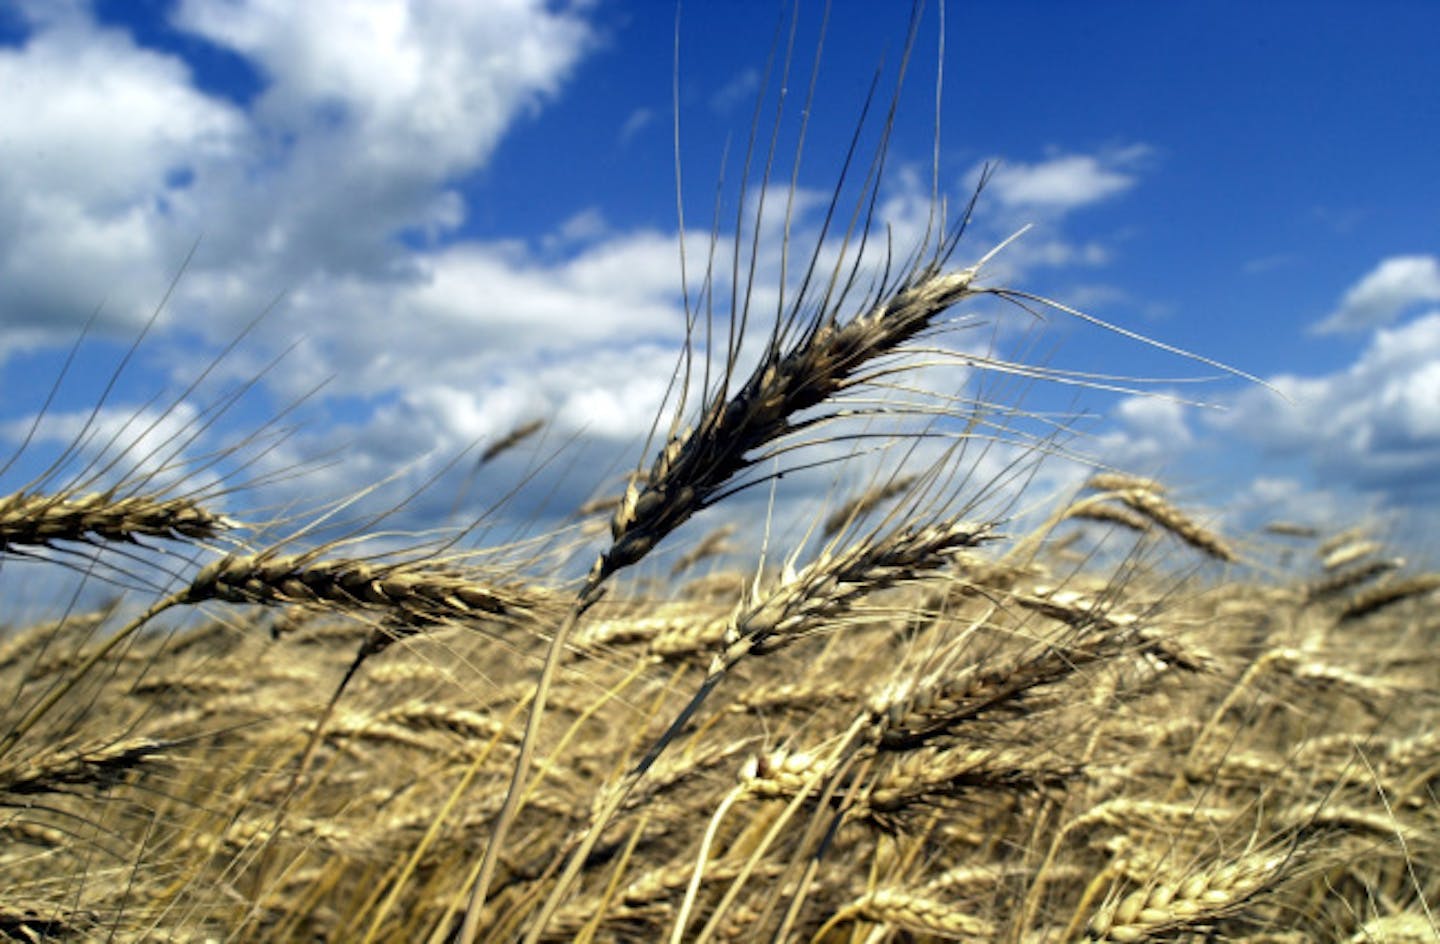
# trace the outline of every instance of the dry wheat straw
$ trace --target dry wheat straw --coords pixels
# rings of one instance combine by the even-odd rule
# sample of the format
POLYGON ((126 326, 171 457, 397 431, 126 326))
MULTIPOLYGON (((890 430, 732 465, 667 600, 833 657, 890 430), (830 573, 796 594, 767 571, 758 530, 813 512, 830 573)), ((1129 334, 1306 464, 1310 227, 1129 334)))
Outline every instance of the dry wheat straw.
POLYGON ((869 707, 876 726, 872 735, 878 745, 887 750, 909 750, 953 734, 959 726, 988 715, 1009 715, 1026 709, 1022 701, 1040 687, 1056 684, 1087 666, 1115 658, 1122 653, 1151 651, 1163 660, 1189 670, 1202 670, 1205 664, 1192 655, 1185 655, 1169 641, 1151 637, 1132 619, 1118 619, 1098 609, 1057 600, 1052 597, 1016 596, 1015 601, 1082 628, 1083 633, 1055 641, 1041 648, 967 666, 953 674, 942 670, 916 681, 907 680, 879 692, 869 707))
MULTIPOLYGON (((926 525, 905 525, 886 535, 873 534, 838 553, 827 552, 798 573, 784 579, 772 590, 741 608, 724 632, 721 650, 715 654, 702 687, 616 791, 606 807, 598 812, 587 836, 560 879, 560 888, 573 880, 584 857, 627 794, 729 670, 745 656, 783 646, 842 616, 867 594, 925 576, 944 565, 958 550, 977 545, 994 537, 990 526, 969 524, 955 520, 926 525)), ((559 902, 557 895, 552 894, 528 935, 534 940, 559 902)), ((594 573, 602 573, 604 559, 594 573)))
POLYGON ((1295 522, 1277 521, 1265 525, 1264 532, 1284 537, 1307 538, 1316 538, 1320 532, 1316 527, 1295 522))
POLYGON ((1381 550, 1384 545, 1379 542, 1371 540, 1359 540, 1347 543, 1324 555, 1321 564, 1322 568, 1327 571, 1335 571, 1362 559, 1368 557, 1381 550))
POLYGON ((1122 492, 1134 490, 1147 492, 1157 495, 1165 495, 1168 490, 1164 484, 1154 479, 1118 472, 1100 472, 1091 476, 1084 484, 1083 489, 1101 492, 1122 492))
POLYGON ((170 745, 147 737, 135 737, 117 743, 101 744, 79 749, 49 748, 45 754, 0 766, 0 793, 19 796, 63 792, 78 786, 101 789, 116 782, 141 765, 161 760, 170 745))
POLYGON ((1404 911, 1398 913, 1372 919, 1366 922, 1347 940, 1345 944, 1440 944, 1440 931, 1431 915, 1417 911, 1404 911))
POLYGON ((83 644, 114 611, 115 603, 90 612, 69 615, 59 620, 40 622, 20 630, 10 630, 8 636, 0 644, 0 672, 19 665, 28 659, 32 668, 48 655, 51 649, 63 649, 83 644))
POLYGON ((1369 582, 1404 565, 1404 559, 1392 558, 1365 562, 1349 568, 1336 570, 1311 584, 1305 591, 1307 600, 1314 601, 1331 597, 1369 582))
MULTIPOLYGON (((1223 584, 1240 608, 1179 592, 1173 616, 1144 601, 1164 598, 1167 581, 1137 567, 1103 579, 985 561, 972 551, 991 531, 919 513, 919 496, 877 530, 774 578, 727 575, 720 609, 693 583, 673 602, 595 600, 607 577, 639 560, 694 514, 759 479, 758 464, 798 446, 846 410, 835 398, 894 373, 894 357, 939 324, 940 311, 971 294, 977 268, 943 275, 944 251, 876 291, 867 313, 840 324, 830 296, 797 300, 746 381, 726 373, 706 389, 694 429, 672 426, 665 446, 616 503, 610 543, 556 633, 538 687, 524 681, 476 696, 435 666, 405 663, 368 679, 363 708, 309 721, 310 684, 337 653, 295 643, 329 641, 331 626, 309 623, 277 645, 230 652, 263 621, 116 648, 162 608, 211 600, 363 616, 360 661, 402 635, 447 622, 545 621, 560 614, 550 594, 430 559, 397 563, 272 553, 226 556, 88 653, 69 639, 97 627, 80 619, 21 634, 0 650, 0 674, 16 688, 46 672, 72 671, 5 731, 0 769, 4 837, 22 851, 0 850, 0 878, 10 882, 0 935, 54 937, 270 939, 451 938, 457 888, 473 889, 462 933, 599 940, 683 936, 692 905, 710 909, 701 938, 832 940, 838 924, 871 922, 870 936, 1022 941, 1070 913, 1098 939, 1121 942, 1228 934, 1230 917, 1301 921, 1340 940, 1437 940, 1426 911, 1436 895, 1434 840, 1437 751, 1432 703, 1400 699, 1433 664, 1376 655, 1414 647, 1425 627, 1381 609, 1440 585, 1433 575, 1372 588, 1339 605, 1339 622, 1375 614, 1362 646, 1336 629, 1335 613, 1302 605, 1372 581, 1395 562, 1359 560, 1363 534, 1325 543, 1323 579, 1285 592, 1223 584), (59 746, 12 748, 105 659, 59 746), (1249 906, 1295 872, 1325 866, 1324 839, 1369 856, 1260 910, 1249 906), (544 762, 530 761, 546 698, 576 717, 544 762), (1289 680, 1263 712, 1234 712, 1265 670, 1289 680), (300 793, 295 741, 307 733, 331 750, 300 793), (694 660, 709 658, 705 682, 656 741, 694 660), (122 868, 106 873, 70 850, 104 834, 122 868), (722 773, 738 755, 804 735, 812 749, 768 751, 744 763, 737 788, 722 773), (730 703, 700 720, 700 702, 744 660, 730 703), (555 675, 562 654, 624 656, 635 660, 590 658, 578 674, 555 675), (828 647, 820 657, 776 651, 822 633, 828 647), (216 752, 180 758, 175 748, 200 730, 216 752), (523 740, 502 712, 533 704, 523 740), (1118 878, 1132 890, 1091 913, 1091 906, 1118 878), (660 754, 680 734, 695 739, 679 758, 660 754), (677 663, 668 681, 643 674, 664 659, 677 663), (1189 626, 1224 658, 1194 651, 1189 626), (906 585, 935 576, 946 585, 908 593, 906 585), (750 877, 767 879, 773 889, 741 895, 750 877), (272 660, 304 656, 304 667, 287 673, 272 660), (485 859, 466 877, 472 848, 485 844, 485 859), (1213 861, 1213 849, 1262 849, 1213 861), (272 845, 294 859, 256 861, 272 845), (718 902, 700 887, 730 881, 718 902), (453 791, 436 785, 464 768, 453 791), (283 824, 274 808, 298 804, 283 824)), ((176 499, 45 498, 20 492, 0 501, 0 549, 216 537, 228 522, 176 499)), ((1214 558, 1235 561, 1235 550, 1169 504, 1159 482, 1102 472, 1064 516, 1118 515, 1128 527, 1161 526, 1214 558)), ((914 486, 904 475, 830 516, 823 526, 842 535, 875 503, 914 486)), ((518 671, 505 650, 484 641, 455 657, 507 682, 518 671)), ((520 426, 483 453, 482 465, 541 428, 520 426)), ((695 563, 708 538, 676 560, 676 574, 695 563)))
POLYGON ((772 712, 797 711, 809 711, 821 706, 847 703, 858 699, 854 687, 849 681, 818 679, 792 683, 755 684, 738 694, 730 710, 737 713, 747 712, 762 715, 772 712))
POLYGON ((906 814, 914 814, 919 807, 939 805, 973 791, 1027 791, 1062 788, 1079 774, 1078 765, 1055 761, 1037 762, 1034 749, 985 747, 966 749, 925 749, 900 754, 887 770, 879 776, 852 812, 853 818, 870 820, 883 829, 894 830, 901 828, 906 814))
POLYGON ((1106 500, 1106 496, 1093 496, 1075 503, 1067 510, 1063 518, 1073 520, 1087 520, 1105 524, 1114 524, 1141 533, 1151 531, 1152 521, 1147 517, 1124 507, 1113 504, 1106 500))
POLYGON ((727 524, 716 528, 704 536, 689 550, 679 556, 671 568, 670 573, 672 579, 706 559, 732 553, 739 549, 736 545, 729 543, 728 539, 736 532, 735 524, 727 524))
POLYGON ((1316 555, 1322 559, 1331 553, 1348 544, 1368 539, 1369 529, 1362 525, 1337 533, 1320 543, 1316 549, 1316 555))
POLYGON ((835 554, 828 551, 739 610, 724 633, 722 651, 713 659, 710 675, 722 674, 746 655, 772 651, 834 623, 867 595, 927 576, 947 564, 958 553, 996 538, 991 525, 956 520, 927 525, 905 525, 883 536, 872 535, 835 554))
POLYGON ((206 566, 183 592, 181 602, 191 604, 214 600, 244 604, 330 606, 345 609, 359 608, 393 612, 409 619, 434 622, 478 616, 513 617, 530 615, 542 604, 539 596, 515 587, 478 582, 459 572, 424 563, 378 563, 353 559, 319 559, 312 553, 286 555, 264 553, 256 555, 223 557, 206 566))
POLYGON ((818 424, 814 417, 797 424, 791 418, 831 401, 839 394, 867 382, 864 369, 879 358, 891 356, 934 325, 940 315, 964 299, 984 292, 973 285, 983 265, 1002 247, 998 247, 978 263, 962 271, 944 272, 941 258, 917 266, 875 306, 842 324, 830 312, 800 329, 790 349, 783 349, 779 337, 772 339, 751 375, 729 396, 723 386, 704 406, 695 428, 675 433, 643 476, 631 482, 612 521, 613 544, 596 565, 599 579, 642 558, 669 533, 719 498, 741 473, 768 457, 765 447, 818 424))

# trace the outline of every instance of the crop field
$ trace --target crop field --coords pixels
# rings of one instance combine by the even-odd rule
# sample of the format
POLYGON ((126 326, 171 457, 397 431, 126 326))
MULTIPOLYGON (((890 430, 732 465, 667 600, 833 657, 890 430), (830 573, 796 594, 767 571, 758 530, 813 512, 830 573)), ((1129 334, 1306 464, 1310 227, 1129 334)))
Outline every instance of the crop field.
MULTIPOLYGON (((481 939, 716 940, 1155 940, 1215 935, 1228 940, 1431 940, 1437 829, 1434 575, 1395 576, 1394 563, 1363 537, 1270 537, 1315 558, 1309 574, 1283 582, 1176 576, 1146 560, 1240 553, 1174 508, 1157 483, 1104 473, 1040 531, 1001 542, 984 526, 907 508, 867 530, 847 529, 804 568, 783 574, 709 570, 695 554, 668 581, 621 587, 588 607, 562 648, 534 758, 478 918, 481 939), (1095 573, 1068 547, 1080 528, 1137 528, 1144 548, 1116 571, 1095 573)), ((453 559, 376 560, 262 553, 216 557, 164 606, 210 605, 211 618, 179 629, 102 609, 8 630, 0 656, 6 695, 3 730, 4 931, 14 939, 208 939, 449 940, 460 923, 519 756, 545 650, 571 605, 564 590, 453 559), (347 670, 354 675, 332 711, 324 705, 347 670)), ((129 541, 207 542, 222 525, 216 515, 184 499, 15 495, 5 500, 4 553, 129 541)))
MULTIPOLYGON (((235 508, 227 478, 187 451, 226 406, 195 408, 171 435, 139 423, 82 430, 54 457, 27 441, 0 473, 0 566, 8 579, 66 574, 82 586, 42 618, 0 619, 0 938, 19 941, 604 941, 1343 942, 1436 942, 1440 886, 1440 581, 1362 522, 1277 521, 1247 534, 1221 530, 1196 500, 1139 470, 1095 466, 1082 486, 1043 499, 1024 490, 1034 465, 1066 452, 1064 425, 995 398, 1011 384, 1118 384, 958 343, 972 306, 1102 322, 986 277, 1007 246, 974 245, 966 226, 985 206, 937 207, 916 246, 893 245, 875 214, 893 102, 880 90, 816 245, 782 245, 781 286, 754 286, 755 258, 786 194, 768 118, 756 118, 746 167, 778 161, 739 235, 690 250, 689 334, 649 442, 628 459, 629 477, 537 534, 491 545, 480 527, 403 533, 355 511, 355 495, 264 511, 264 472, 235 508), (826 506, 794 530, 779 479, 808 469, 833 481, 826 506), (725 517, 743 491, 776 525, 725 517)), ((525 484, 483 478, 493 459, 533 442, 543 417, 483 445, 476 469, 498 499, 525 484)), ((262 468, 269 426, 225 450, 225 467, 262 468)))

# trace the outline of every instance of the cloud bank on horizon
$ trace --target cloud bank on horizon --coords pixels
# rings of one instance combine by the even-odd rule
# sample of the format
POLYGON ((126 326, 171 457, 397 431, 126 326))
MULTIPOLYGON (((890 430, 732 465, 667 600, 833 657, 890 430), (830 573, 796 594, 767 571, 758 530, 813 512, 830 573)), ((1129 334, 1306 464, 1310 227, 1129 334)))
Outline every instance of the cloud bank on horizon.
MULTIPOLYGON (((492 470, 497 483, 470 496, 476 510, 529 475, 544 498, 517 504, 516 515, 562 515, 595 486, 593 469, 624 470, 651 425, 686 333, 671 180, 643 169, 670 164, 668 59, 669 20, 658 26, 618 4, 399 2, 282 4, 271 0, 188 0, 123 14, 117 4, 19 3, 0 31, 0 363, 14 382, 49 368, 94 315, 91 337, 129 343, 199 240, 136 365, 112 397, 106 415, 147 405, 159 387, 180 385, 267 308, 274 309, 219 374, 234 381, 256 375, 274 353, 294 347, 259 383, 272 403, 286 403, 330 379, 308 406, 320 417, 266 456, 276 467, 344 454, 303 479, 303 493, 350 494, 429 454, 442 458, 540 416, 550 420, 545 437, 492 470), (574 200, 557 165, 605 179, 574 200), (659 57, 659 72, 626 72, 659 57)), ((1263 376, 1283 395, 1237 383, 1206 391, 1198 408, 1183 386, 1161 386, 1172 398, 1082 396, 1093 413, 1074 449, 1117 465, 1168 475, 1228 512, 1303 517, 1400 511, 1411 521, 1440 521, 1440 254, 1423 242, 1336 237, 1322 247, 1277 239, 1268 255, 1214 259, 1171 213, 1185 190, 1227 186, 1195 177, 1184 137, 1137 105, 1130 126, 1096 136, 1081 122, 1024 138, 972 121, 977 95, 947 98, 946 134, 938 184, 952 205, 962 203, 987 160, 999 160, 959 264, 1028 222, 1037 226, 997 261, 994 279, 1037 291, 1263 376), (1213 306, 1214 272, 1226 273, 1230 295, 1257 289, 1248 313, 1197 327, 1190 306, 1213 306), (1313 278, 1342 246, 1346 269, 1313 278), (1197 285, 1178 280, 1156 285, 1190 263, 1197 285)), ((723 127, 743 139, 769 33, 752 33, 744 61, 682 63, 682 129, 723 127)), ((898 132, 878 212, 897 248, 919 239, 930 217, 932 125, 923 111, 898 132)), ((831 179, 801 177, 792 224, 797 245, 817 235, 831 179)), ((697 210, 716 182, 685 170, 701 200, 686 202, 693 296, 712 221, 697 210)), ((1347 211, 1376 214, 1361 195, 1348 204, 1295 203, 1309 227, 1341 234, 1347 211)), ((861 44, 880 12, 843 6, 832 27, 840 48, 861 44)), ((7 401, 0 430, 18 444, 42 398, 7 401)), ((1101 358, 1087 330, 1056 324, 1066 355, 1101 358)), ((47 429, 57 443, 87 408, 82 399, 57 405, 47 429)), ((778 297, 779 268, 772 257, 759 264, 760 301, 778 297)), ((761 230, 779 234, 785 185, 775 184, 761 230)), ((452 494, 412 506, 413 519, 454 510, 452 494)), ((1117 368, 1110 373, 1150 373, 1147 351, 1117 368)), ((1063 460, 1050 472, 1055 483, 1080 474, 1063 460)), ((1015 114, 1026 102, 1016 98, 985 105, 1015 114)), ((835 143, 817 125, 812 151, 835 143)), ((716 230, 727 239, 733 205, 716 230)))

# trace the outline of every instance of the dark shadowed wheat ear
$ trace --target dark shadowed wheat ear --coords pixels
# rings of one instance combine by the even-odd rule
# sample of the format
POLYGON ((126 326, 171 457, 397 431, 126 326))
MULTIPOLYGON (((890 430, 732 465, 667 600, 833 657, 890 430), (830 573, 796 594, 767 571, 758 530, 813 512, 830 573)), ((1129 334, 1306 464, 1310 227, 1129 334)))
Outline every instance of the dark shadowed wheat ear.
POLYGON ((100 544, 105 543, 137 544, 143 538, 170 540, 213 540, 233 526, 233 522, 189 498, 105 493, 41 495, 21 491, 0 499, 0 553, 25 553, 27 548, 50 547, 58 543, 100 544))
MULTIPOLYGON (((773 335, 751 375, 732 392, 724 382, 709 393, 694 429, 673 433, 646 474, 631 483, 612 521, 612 545, 598 557, 578 597, 575 613, 562 624, 551 644, 532 705, 526 743, 510 792, 518 803, 538 726, 555 669, 581 612, 612 574, 641 560, 664 538, 703 509, 732 493, 741 474, 774 455, 766 448, 816 427, 822 420, 812 414, 797 423, 794 417, 827 404, 837 395, 870 382, 866 367, 903 351, 905 344, 935 326, 940 315, 963 299, 985 291, 974 284, 982 267, 1000 247, 966 270, 948 272, 942 267, 953 240, 942 254, 917 266, 867 311, 843 323, 832 308, 802 321, 798 302, 789 327, 773 335)), ((508 804, 486 854, 462 938, 473 941, 488 882, 515 808, 508 804)))

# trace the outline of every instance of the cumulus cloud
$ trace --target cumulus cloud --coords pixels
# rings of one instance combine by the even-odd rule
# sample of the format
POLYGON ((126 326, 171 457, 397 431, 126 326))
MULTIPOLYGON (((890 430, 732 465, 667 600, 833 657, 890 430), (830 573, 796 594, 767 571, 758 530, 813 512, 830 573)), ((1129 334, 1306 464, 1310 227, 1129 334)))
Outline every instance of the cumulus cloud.
MULTIPOLYGON (((1122 468, 1165 476, 1199 472, 1201 481, 1227 475, 1225 517, 1233 528, 1252 528, 1282 517, 1329 527, 1354 520, 1392 518, 1411 537, 1431 542, 1440 484, 1434 470, 1440 467, 1440 311, 1431 311, 1397 326, 1375 329, 1350 363, 1331 372, 1281 374, 1265 378, 1274 390, 1252 386, 1216 403, 1223 409, 1202 411, 1179 402, 1147 398, 1122 399, 1108 414, 1109 427, 1095 438, 1090 450, 1098 459, 1122 468)), ((1390 318, 1402 307, 1426 299, 1427 271, 1433 258, 1388 259, 1347 293, 1339 311, 1388 310, 1390 318)))
POLYGON ((1068 219, 1078 212, 1122 195, 1136 186, 1153 150, 1147 145, 1137 144, 1126 147, 1105 149, 1095 153, 1059 154, 1031 162, 1001 158, 975 164, 965 173, 965 189, 973 189, 988 171, 991 176, 981 198, 980 226, 983 240, 999 241, 1025 227, 1029 230, 997 259, 990 272, 996 282, 1014 282, 1019 276, 1046 270, 1096 269, 1109 265, 1116 255, 1110 241, 1100 235, 1078 240, 1068 219))
MULTIPOLYGON (((331 380, 309 406, 323 418, 256 460, 256 474, 280 474, 326 455, 345 458, 307 474, 276 502, 351 494, 429 455, 443 458, 539 415, 550 421, 545 435, 585 456, 568 485, 547 480, 540 492, 578 501, 597 484, 587 471, 629 465, 664 399, 686 330, 674 230, 612 225, 602 206, 579 208, 549 235, 479 240, 459 236, 468 208, 454 182, 484 167, 515 122, 566 92, 566 80, 595 42, 582 5, 560 6, 536 0, 491 4, 422 0, 410 4, 329 0, 298 6, 274 0, 180 0, 170 25, 243 58, 259 78, 256 92, 241 103, 203 92, 182 57, 96 23, 82 3, 34 20, 24 44, 0 50, 0 128, 25 130, 0 138, 0 313, 7 325, 0 354, 73 341, 75 325, 105 299, 97 331, 132 337, 198 235, 204 239, 149 343, 170 350, 177 374, 195 336, 224 343, 284 291, 261 330, 215 374, 234 383, 254 377, 273 352, 299 336, 286 361, 259 381, 272 402, 284 404, 331 380)), ((1002 212, 1038 212, 1049 224, 998 259, 995 277, 1014 278, 1024 269, 1104 265, 1106 245, 1067 239, 1058 221, 1066 213, 1132 187, 1144 148, 1013 164, 995 178, 1002 212)), ((830 199, 829 180, 788 193, 750 187, 746 217, 759 234, 748 330, 763 338, 782 297, 778 246, 789 236, 791 293, 802 278, 830 199)), ((931 222, 929 174, 896 162, 878 200, 874 232, 844 307, 849 314, 877 276, 923 239, 931 222)), ((691 279, 701 282, 712 235, 721 242, 709 299, 722 322, 729 310, 731 232, 689 232, 691 279)), ((758 74, 743 70, 709 102, 721 112, 757 92, 758 74)), ((842 235, 819 251, 813 291, 840 265, 842 235)), ((960 248, 956 263, 981 255, 997 229, 960 248)), ((1164 420, 1133 407, 1135 429, 1148 430, 1164 420)), ((638 109, 621 135, 642 131, 650 113, 638 109)), ((429 473, 417 465, 399 483, 417 487, 429 473)), ((522 450, 489 474, 535 458, 522 450)))
POLYGON ((1227 517, 1254 527, 1277 522, 1293 523, 1328 529, 1343 527, 1352 522, 1364 520, 1378 520, 1383 514, 1378 496, 1359 497, 1347 490, 1316 487, 1292 476, 1278 475, 1260 475, 1233 495, 1227 503, 1227 517))
POLYGON ((1307 376, 1287 374, 1269 380, 1290 402, 1258 388, 1241 393, 1231 410, 1212 419, 1214 427, 1247 440, 1265 453, 1306 460, 1323 487, 1349 486, 1362 491, 1387 494, 1399 501, 1440 498, 1440 483, 1433 471, 1440 467, 1440 312, 1432 312, 1399 327, 1378 330, 1355 361, 1337 372, 1307 376))
POLYGON ((281 288, 304 288, 317 278, 351 274, 379 284, 411 278, 414 261, 396 236, 419 232, 432 241, 462 223, 466 206, 449 182, 483 165, 513 122, 555 96, 591 41, 589 27, 576 15, 537 1, 481 5, 449 2, 280 4, 269 0, 188 0, 174 11, 174 27, 235 51, 255 66, 264 81, 259 96, 245 108, 200 92, 185 62, 170 52, 142 47, 124 30, 102 28, 76 7, 68 15, 37 19, 22 46, 0 50, 0 127, 13 130, 0 139, 0 307, 9 319, 47 325, 62 337, 103 300, 101 326, 133 326, 144 318, 198 236, 204 241, 183 282, 176 311, 197 300, 211 303, 197 314, 214 337, 230 336, 281 288))
MULTIPOLYGON (((1122 398, 1108 414, 1109 429, 1095 436, 1088 450, 1098 460, 1113 467, 1148 474, 1166 475, 1176 471, 1177 460, 1197 442, 1191 423, 1191 414, 1194 408, 1165 394, 1151 396, 1135 395, 1122 398)), ((1086 450, 1086 443, 1080 443, 1082 450, 1086 450)))
POLYGON ((1408 309, 1419 304, 1440 302, 1440 259, 1432 255, 1411 255, 1386 258, 1348 290, 1335 310, 1314 326, 1314 332, 1323 334, 1361 331, 1391 323, 1408 309))
POLYGON ((207 98, 189 86, 187 69, 176 59, 135 47, 123 33, 99 29, 79 17, 65 17, 36 32, 23 47, 0 50, 0 128, 0 167, 0 307, 8 321, 71 332, 102 299, 107 300, 107 317, 136 325, 155 297, 156 273, 177 265, 196 231, 178 232, 173 222, 192 213, 194 188, 208 180, 207 169, 235 158, 246 147, 246 119, 230 105, 207 98))
POLYGON ((1147 147, 1137 145, 1096 155, 1078 154, 1062 155, 1033 163, 1002 163, 995 172, 990 184, 994 194, 1005 206, 1053 212, 1064 212, 1101 201, 1130 189, 1137 181, 1136 168, 1150 152, 1147 147))

